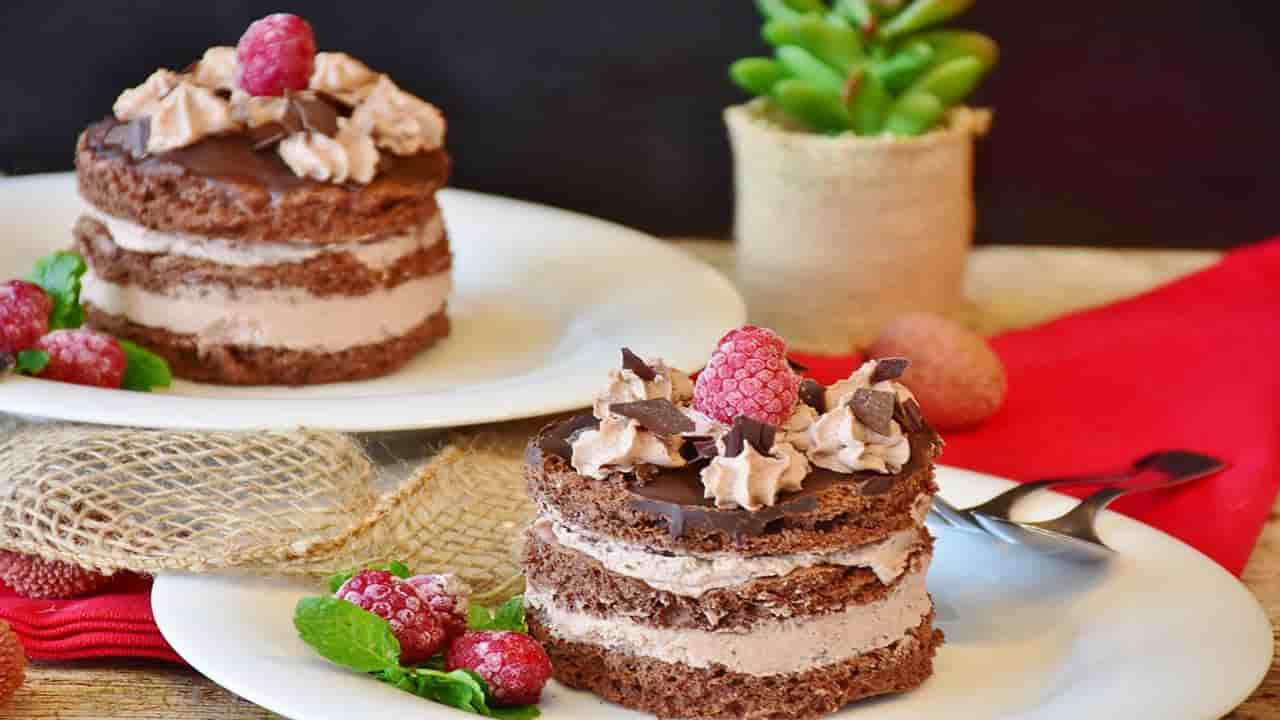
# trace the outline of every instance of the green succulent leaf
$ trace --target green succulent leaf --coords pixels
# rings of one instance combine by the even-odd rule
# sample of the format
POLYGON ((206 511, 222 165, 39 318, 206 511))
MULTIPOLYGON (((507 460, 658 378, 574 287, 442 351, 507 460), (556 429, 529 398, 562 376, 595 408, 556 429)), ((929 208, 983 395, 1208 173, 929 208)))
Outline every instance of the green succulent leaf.
POLYGON ((377 672, 398 666, 401 647, 388 622, 350 602, 332 597, 309 597, 299 601, 295 608, 294 625, 302 639, 322 656, 334 663, 359 672, 377 672))
POLYGON ((384 570, 399 578, 407 578, 414 575, 403 561, 391 561, 387 563, 352 568, 332 575, 327 579, 327 585, 331 593, 336 593, 345 582, 363 570, 384 570))
POLYGON ((770 20, 781 19, 793 19, 808 13, 824 14, 829 11, 826 5, 822 0, 756 0, 757 7, 763 16, 770 20))
POLYGON ((789 74, 816 87, 838 95, 844 87, 845 77, 805 49, 794 46, 782 46, 775 51, 779 61, 789 74))
POLYGON ((525 609, 523 596, 515 596, 496 608, 492 609, 478 605, 471 605, 469 610, 468 629, 473 630, 487 630, 510 631, 524 633, 528 632, 525 616, 525 609))
POLYGON ((924 92, 935 96, 946 106, 954 105, 962 101, 972 93, 984 75, 985 68, 981 61, 974 57, 959 57, 937 66, 931 69, 910 86, 908 93, 924 92))
POLYGON ((878 134, 883 128, 887 111, 893 99, 876 74, 862 71, 851 80, 850 86, 854 91, 848 102, 851 124, 856 134, 863 136, 878 134))
POLYGON ((903 95, 896 100, 890 110, 885 122, 885 132, 902 136, 917 136, 934 128, 941 119, 946 109, 945 105, 938 97, 926 92, 911 92, 903 95))
POLYGON ((119 340, 125 353, 127 363, 123 383, 124 389, 144 392, 148 392, 154 388, 168 388, 172 380, 172 374, 168 363, 161 357, 127 340, 119 340))
POLYGON ((835 9, 837 14, 845 19, 854 27, 865 32, 874 26, 876 20, 875 15, 867 0, 836 0, 835 9))
POLYGON ((763 34, 767 42, 776 47, 792 45, 802 48, 824 63, 839 71, 848 73, 865 57, 859 32, 841 22, 833 22, 826 18, 813 15, 806 15, 795 19, 770 21, 763 27, 763 34))
POLYGON ((845 131, 852 128, 852 120, 840 94, 799 79, 787 79, 777 84, 774 89, 773 98, 789 115, 816 131, 833 134, 845 131))
POLYGON ((35 376, 40 374, 47 366, 50 360, 50 356, 47 352, 40 350, 25 350, 17 353, 15 360, 15 369, 18 373, 35 376))
POLYGON ((897 93, 908 87, 931 66, 935 51, 931 46, 925 43, 910 42, 873 67, 874 71, 890 93, 897 93))
POLYGON ((951 30, 937 30, 910 36, 909 41, 925 43, 934 49, 933 64, 939 65, 960 57, 974 57, 983 63, 985 70, 989 70, 997 64, 999 56, 999 49, 995 41, 983 34, 971 31, 951 30))
POLYGON ((83 312, 80 306, 79 299, 81 277, 87 270, 87 266, 81 256, 74 252, 58 252, 39 259, 34 269, 27 279, 45 290, 54 304, 49 324, 50 330, 79 328, 83 323, 83 312))
POLYGON ((774 58, 751 57, 741 59, 733 63, 730 67, 730 77, 742 89, 754 95, 765 96, 771 94, 774 84, 788 77, 786 69, 774 58))
POLYGON ((886 38, 892 39, 939 24, 957 15, 971 7, 975 0, 914 0, 880 27, 879 34, 886 38))

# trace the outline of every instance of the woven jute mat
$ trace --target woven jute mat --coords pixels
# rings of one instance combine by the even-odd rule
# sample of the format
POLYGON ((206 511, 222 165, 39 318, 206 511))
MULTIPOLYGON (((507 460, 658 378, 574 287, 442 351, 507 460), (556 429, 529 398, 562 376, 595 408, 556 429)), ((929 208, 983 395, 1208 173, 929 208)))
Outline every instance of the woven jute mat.
POLYGON ((187 432, 28 422, 0 415, 0 547, 77 564, 104 572, 233 571, 270 575, 317 577, 362 564, 398 559, 421 571, 457 573, 473 587, 477 601, 501 600, 523 590, 519 561, 523 531, 534 515, 524 490, 522 454, 525 443, 546 419, 444 433, 400 433, 363 436, 329 432, 187 432))

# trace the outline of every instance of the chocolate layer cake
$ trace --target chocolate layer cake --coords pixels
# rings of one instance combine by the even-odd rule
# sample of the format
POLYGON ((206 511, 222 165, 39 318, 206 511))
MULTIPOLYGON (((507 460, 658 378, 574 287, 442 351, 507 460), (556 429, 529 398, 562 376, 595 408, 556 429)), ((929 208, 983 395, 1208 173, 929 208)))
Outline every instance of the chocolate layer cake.
POLYGON ((910 690, 928 678, 942 634, 932 627, 933 607, 924 582, 932 555, 932 539, 923 524, 934 491, 933 464, 942 442, 922 418, 911 393, 895 381, 904 366, 900 361, 873 361, 829 389, 808 381, 788 420, 775 426, 748 417, 714 418, 698 410, 688 378, 658 362, 638 365, 633 355, 596 402, 594 413, 550 424, 527 448, 526 478, 539 515, 527 536, 525 561, 529 625, 552 657, 557 680, 623 705, 668 718, 812 718, 868 696, 910 690))
POLYGON ((165 357, 179 377, 212 383, 304 385, 370 378, 394 371, 449 332, 446 302, 451 290, 451 253, 436 195, 449 177, 450 159, 443 145, 445 121, 436 108, 396 87, 391 80, 343 53, 317 53, 307 88, 274 96, 252 96, 238 86, 236 48, 214 47, 183 73, 160 69, 142 85, 122 93, 111 116, 89 127, 78 140, 76 162, 80 191, 89 206, 73 232, 88 265, 81 296, 90 325, 141 343, 165 357))

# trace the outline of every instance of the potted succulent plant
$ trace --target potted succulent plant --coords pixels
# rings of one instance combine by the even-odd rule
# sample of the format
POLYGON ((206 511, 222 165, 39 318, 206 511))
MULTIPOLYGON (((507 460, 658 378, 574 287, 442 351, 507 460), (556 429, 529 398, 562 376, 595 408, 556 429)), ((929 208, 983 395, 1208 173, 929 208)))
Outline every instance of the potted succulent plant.
POLYGON ((962 105, 997 61, 997 44, 979 33, 937 28, 973 4, 973 0, 810 0, 756 0, 765 20, 763 35, 775 55, 740 59, 729 70, 733 82, 757 98, 724 112, 735 160, 735 226, 739 280, 750 297, 753 321, 784 330, 801 349, 842 353, 868 342, 889 318, 905 309, 952 313, 961 307, 965 261, 973 233, 972 165, 975 139, 987 132, 991 113, 962 105))

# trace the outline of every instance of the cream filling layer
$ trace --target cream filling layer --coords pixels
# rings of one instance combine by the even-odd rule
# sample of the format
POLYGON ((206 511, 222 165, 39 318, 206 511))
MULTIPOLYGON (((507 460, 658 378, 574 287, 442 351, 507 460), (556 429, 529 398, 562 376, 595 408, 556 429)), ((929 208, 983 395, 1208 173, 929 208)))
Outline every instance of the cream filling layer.
POLYGON ((886 598, 863 605, 850 606, 842 612, 776 621, 762 621, 746 631, 709 631, 650 627, 619 617, 601 618, 561 607, 547 590, 532 587, 525 595, 526 604, 542 612, 551 632, 560 639, 603 647, 613 651, 699 668, 722 666, 732 672, 761 676, 802 672, 841 662, 894 643, 918 626, 933 607, 925 585, 927 565, 904 576, 886 598))
POLYGON ((373 270, 385 270, 401 259, 440 242, 444 235, 443 216, 438 212, 427 222, 407 233, 374 239, 365 238, 342 243, 316 245, 275 243, 246 243, 191 234, 157 231, 130 221, 99 212, 87 211, 85 215, 105 225, 117 246, 128 251, 153 255, 175 255, 235 267, 260 267, 302 263, 325 255, 347 254, 362 265, 373 270))
POLYGON ((905 572, 911 555, 920 545, 918 530, 913 528, 895 533, 878 542, 839 551, 809 552, 750 557, 727 553, 666 555, 656 553, 583 530, 574 529, 545 517, 535 524, 535 531, 550 535, 559 544, 593 558, 611 572, 642 581, 654 589, 688 597, 698 597, 712 590, 740 585, 760 578, 785 576, 798 569, 824 565, 870 568, 884 585, 890 584, 905 572))
POLYGON ((123 316, 137 324, 195 337, 200 346, 228 344, 321 352, 336 352, 401 337, 443 307, 453 285, 448 271, 407 281, 394 288, 378 290, 365 295, 318 297, 298 288, 268 290, 246 289, 231 291, 218 286, 180 286, 165 295, 134 286, 123 286, 102 280, 90 269, 82 278, 81 299, 109 314, 123 316))

